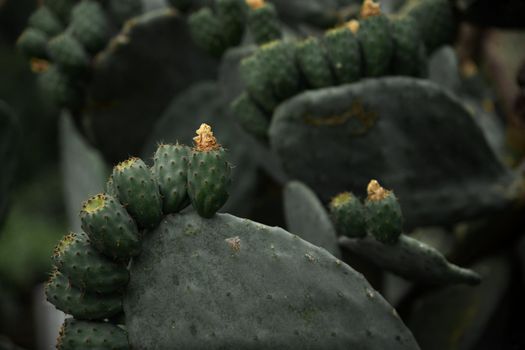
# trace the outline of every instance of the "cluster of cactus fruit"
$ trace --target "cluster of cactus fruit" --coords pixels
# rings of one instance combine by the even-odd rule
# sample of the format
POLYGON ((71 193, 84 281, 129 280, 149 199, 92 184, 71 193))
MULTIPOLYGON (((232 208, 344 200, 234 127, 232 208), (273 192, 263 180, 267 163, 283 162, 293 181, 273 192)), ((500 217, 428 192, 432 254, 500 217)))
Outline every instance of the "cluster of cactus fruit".
POLYGON ((330 204, 330 211, 337 230, 340 234, 350 237, 359 238, 366 236, 367 232, 371 234, 379 241, 386 244, 393 244, 397 242, 402 232, 402 217, 401 208, 394 193, 381 187, 376 180, 372 180, 367 187, 368 196, 364 206, 359 199, 350 192, 344 192, 334 197, 330 204))
POLYGON ((225 157, 225 150, 217 143, 210 126, 203 124, 197 131, 194 149, 184 145, 161 144, 154 155, 154 164, 150 169, 140 158, 131 158, 116 165, 107 185, 107 193, 98 194, 85 202, 80 214, 82 226, 85 233, 72 233, 65 236, 57 246, 53 257, 55 268, 46 287, 47 299, 59 309, 73 316, 76 320, 66 320, 59 339, 59 349, 74 349, 80 347, 97 348, 104 345, 108 348, 127 348, 124 330, 102 320, 117 317, 122 311, 122 294, 129 280, 127 265, 130 259, 141 253, 141 240, 148 231, 156 227, 164 215, 180 212, 190 203, 202 217, 211 218, 227 200, 231 168, 225 157))
POLYGON ((32 70, 41 73, 41 84, 43 89, 57 105, 77 110, 85 104, 85 90, 90 78, 90 65, 95 56, 106 46, 110 39, 118 30, 125 20, 142 12, 142 2, 138 0, 123 1, 115 0, 102 1, 92 0, 45 0, 31 16, 28 21, 28 26, 18 39, 18 48, 31 59, 32 70))
POLYGON ((400 75, 418 77, 426 75, 426 57, 439 46, 449 43, 453 40, 455 31, 455 21, 451 6, 447 0, 424 0, 419 2, 405 14, 389 18, 381 12, 380 5, 372 0, 365 0, 362 6, 359 19, 354 19, 336 28, 326 31, 321 38, 313 36, 300 40, 273 40, 264 44, 254 53, 241 62, 240 70, 246 89, 232 104, 232 111, 238 121, 247 131, 260 138, 266 138, 271 115, 279 103, 307 89, 316 89, 355 82, 362 78, 390 75, 400 75))

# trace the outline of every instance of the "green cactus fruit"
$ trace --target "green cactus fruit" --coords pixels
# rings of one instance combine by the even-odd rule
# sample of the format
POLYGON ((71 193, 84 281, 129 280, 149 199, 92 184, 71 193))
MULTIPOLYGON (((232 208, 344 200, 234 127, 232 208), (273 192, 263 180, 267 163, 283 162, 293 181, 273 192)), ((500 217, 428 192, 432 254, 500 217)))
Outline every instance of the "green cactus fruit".
POLYGON ((296 54, 298 65, 306 80, 309 86, 310 87, 316 89, 331 86, 335 84, 333 76, 330 68, 330 64, 326 55, 325 49, 318 38, 311 37, 297 43, 296 48, 296 54))
POLYGON ((190 150, 188 146, 177 144, 164 144, 159 146, 154 156, 154 163, 152 171, 158 183, 163 205, 163 212, 166 214, 178 212, 186 207, 190 203, 187 191, 187 173, 190 150))
POLYGON ((268 131, 270 122, 268 117, 264 113, 247 93, 242 93, 239 97, 232 102, 231 106, 233 114, 237 122, 241 125, 244 130, 256 137, 263 139, 268 139, 267 131, 268 131))
POLYGON ((58 309, 79 319, 88 320, 100 320, 114 316, 122 311, 122 299, 120 295, 106 294, 86 293, 72 286, 65 275, 55 269, 45 287, 45 292, 47 300, 51 303, 58 309))
POLYGON ((333 222, 339 235, 344 235, 350 237, 364 237, 367 233, 365 207, 359 199, 349 192, 343 192, 333 198, 330 203, 330 211, 333 222))
POLYGON ((188 21, 191 35, 194 42, 202 49, 214 56, 220 56, 226 50, 227 46, 223 33, 221 31, 221 24, 218 18, 215 16, 210 8, 204 7, 189 16, 188 21))
POLYGON ((140 15, 143 11, 143 4, 141 0, 128 0, 124 1, 120 0, 109 0, 108 8, 112 16, 117 22, 120 26, 129 19, 136 16, 140 15))
POLYGON ((129 275, 125 265, 115 263, 99 253, 90 243, 86 235, 73 233, 65 236, 59 243, 55 249, 53 257, 54 261, 60 272, 66 275, 73 286, 89 293, 109 293, 114 292, 125 287, 129 279, 129 275))
POLYGON ((392 30, 392 36, 394 43, 394 51, 392 63, 392 72, 397 75, 402 75, 419 77, 424 75, 425 71, 423 68, 426 64, 426 59, 425 48, 419 33, 415 22, 413 18, 406 16, 405 17, 394 19, 391 24, 392 30))
POLYGON ((118 198, 141 228, 154 228, 162 218, 162 202, 157 183, 147 166, 140 158, 133 157, 120 163, 114 167, 112 175, 114 184, 118 194, 118 198))
POLYGON ((137 227, 135 223, 124 207, 114 198, 106 194, 99 194, 87 200, 83 205, 80 215, 82 229, 88 234, 90 241, 100 252, 109 257, 118 260, 126 260, 140 252, 140 239, 137 227))
POLYGON ((357 39, 351 30, 345 26, 327 31, 323 39, 333 71, 338 82, 340 84, 352 83, 360 79, 362 75, 361 60, 361 55, 357 39))
POLYGON ((284 100, 296 94, 301 90, 300 81, 300 76, 296 64, 294 46, 291 42, 277 40, 264 44, 255 54, 259 57, 259 61, 264 62, 264 69, 272 86, 274 94, 280 101, 284 100))
POLYGON ((57 350, 79 350, 77 349, 92 350, 108 349, 115 350, 128 350, 129 348, 126 331, 119 327, 109 323, 101 322, 95 322, 81 321, 71 318, 67 318, 64 322, 60 330, 59 336, 57 340, 57 350))
POLYGON ((45 33, 46 35, 51 37, 57 35, 63 31, 63 26, 59 19, 47 6, 41 6, 32 13, 28 20, 28 26, 32 28, 37 29, 45 33))
POLYGON ((64 23, 68 23, 70 18, 71 9, 78 0, 44 0, 44 6, 46 6, 64 23))
POLYGON ((375 237, 379 241, 386 244, 393 244, 397 242, 402 232, 402 217, 401 208, 394 193, 383 188, 379 184, 376 180, 371 180, 367 188, 368 196, 365 202, 366 218, 366 223, 367 231, 375 237))
POLYGON ((361 19, 359 23, 359 27, 357 31, 357 36, 363 55, 365 76, 372 77, 376 77, 386 75, 389 71, 393 55, 394 45, 391 34, 391 26, 390 21, 386 16, 382 14, 379 5, 372 0, 366 0, 361 10, 361 19))
POLYGON ((109 25, 107 17, 102 7, 97 1, 89 0, 84 0, 76 5, 73 9, 71 19, 70 28, 74 37, 83 45, 88 52, 95 53, 104 48, 109 38, 109 25))
POLYGON ((272 89, 272 85, 270 76, 267 72, 266 67, 266 62, 262 61, 257 54, 253 54, 241 61, 240 69, 241 77, 251 97, 267 112, 271 113, 276 107, 278 103, 272 89))
POLYGON ((415 19, 418 30, 424 42, 428 53, 431 53, 440 46, 453 42, 457 29, 457 25, 451 2, 447 0, 422 0, 410 10, 409 15, 415 19))
POLYGON ((73 77, 79 74, 85 73, 89 63, 89 57, 81 43, 69 33, 62 33, 49 41, 48 46, 48 52, 51 59, 58 66, 66 73, 73 77))
POLYGON ((243 0, 216 0, 216 7, 218 19, 220 24, 221 30, 226 46, 230 47, 238 45, 241 41, 244 31, 245 16, 246 16, 243 0))
POLYGON ((50 65, 47 70, 40 75, 39 80, 39 85, 44 94, 48 95, 51 100, 59 106, 64 106, 73 109, 77 109, 83 104, 84 98, 84 90, 78 83, 73 80, 56 65, 50 65))
POLYGON ((246 0, 246 2, 250 8, 247 18, 247 27, 255 42, 260 45, 264 44, 268 42, 280 39, 282 36, 280 25, 275 7, 272 3, 267 3, 263 0, 246 0))
POLYGON ((17 41, 17 48, 21 50, 26 56, 33 58, 40 58, 44 59, 48 57, 47 52, 47 43, 48 39, 46 34, 39 29, 31 28, 27 28, 20 36, 17 41))
POLYGON ((226 152, 217 142, 209 125, 203 123, 197 131, 197 136, 194 138, 195 146, 190 157, 188 172, 188 192, 192 205, 201 216, 205 218, 210 218, 224 205, 228 198, 228 189, 231 179, 231 166, 226 159, 226 152))

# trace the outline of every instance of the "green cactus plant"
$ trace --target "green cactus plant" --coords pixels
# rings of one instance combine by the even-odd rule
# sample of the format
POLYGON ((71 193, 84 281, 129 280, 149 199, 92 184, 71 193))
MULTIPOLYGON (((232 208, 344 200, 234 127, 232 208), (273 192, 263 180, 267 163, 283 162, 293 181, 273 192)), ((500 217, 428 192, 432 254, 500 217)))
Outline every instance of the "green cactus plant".
MULTIPOLYGON (((294 348, 307 346, 314 348, 359 346, 365 349, 419 349, 412 336, 382 297, 374 291, 362 276, 323 249, 316 247, 281 229, 270 227, 226 214, 214 214, 216 205, 207 207, 206 197, 193 198, 192 194, 193 164, 210 167, 206 193, 216 203, 222 203, 222 189, 226 182, 221 174, 224 150, 218 147, 210 127, 202 125, 195 140, 196 146, 188 170, 188 192, 196 211, 190 210, 164 216, 157 226, 146 228, 147 233, 141 236, 142 253, 131 260, 128 285, 124 294, 118 293, 126 281, 127 273, 109 260, 96 254, 94 250, 105 251, 83 235, 69 235, 57 246, 55 260, 62 272, 55 270, 46 288, 47 299, 58 308, 74 316, 76 320, 66 319, 58 341, 58 349, 68 349, 75 346, 94 349, 102 345, 117 348, 165 348, 176 347, 193 348, 250 347, 267 348, 271 347, 294 348), (118 327, 103 321, 119 314, 124 306, 128 345, 124 341, 126 333, 118 327), (259 273, 246 273, 257 267, 259 273), (375 331, 380 323, 381 332, 375 331)), ((127 202, 126 210, 135 207, 148 196, 157 197, 158 187, 145 189, 141 180, 142 168, 123 193, 117 174, 141 162, 133 158, 116 166, 112 176, 119 200, 127 202), (127 197, 128 191, 145 195, 127 197)), ((86 201, 82 214, 97 214, 104 220, 109 238, 117 241, 122 216, 108 211, 109 195, 103 194, 86 201)), ((129 211, 134 220, 141 220, 142 211, 129 211)), ((156 152, 157 156, 164 154, 166 146, 162 144, 156 152)), ((226 163, 223 174, 226 179, 230 166, 226 163)), ((128 255, 134 255, 133 247, 127 245, 128 255)), ((174 177, 179 169, 168 168, 174 177)), ((313 205, 320 210, 320 203, 313 205)), ((324 222, 330 224, 326 215, 324 222)))

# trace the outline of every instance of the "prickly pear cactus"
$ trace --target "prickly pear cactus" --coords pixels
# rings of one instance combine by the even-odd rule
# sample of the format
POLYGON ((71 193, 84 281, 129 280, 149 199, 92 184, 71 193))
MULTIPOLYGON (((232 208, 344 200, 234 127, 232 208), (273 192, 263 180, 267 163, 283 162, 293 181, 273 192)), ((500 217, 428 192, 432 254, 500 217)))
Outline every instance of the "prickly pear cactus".
POLYGON ((361 196, 370 178, 376 178, 390 188, 394 188, 400 200, 407 226, 449 223, 502 207, 508 202, 503 189, 511 183, 512 177, 494 155, 480 130, 459 100, 435 84, 422 80, 400 77, 367 80, 335 88, 329 88, 306 92, 283 103, 276 111, 269 132, 272 149, 276 152, 289 175, 305 182, 325 201, 343 191, 351 191, 361 196))
MULTIPOLYGON (((419 349, 412 336, 392 308, 368 283, 361 275, 322 248, 313 245, 288 232, 227 214, 215 214, 216 207, 222 205, 223 185, 229 181, 229 171, 221 172, 224 149, 220 148, 209 126, 203 124, 197 132, 193 153, 198 161, 190 160, 187 168, 179 167, 163 169, 175 176, 186 169, 188 185, 178 189, 187 189, 193 208, 176 213, 164 215, 158 225, 148 219, 163 206, 154 199, 159 197, 159 168, 167 163, 163 157, 167 145, 161 145, 157 151, 153 171, 136 157, 117 164, 112 175, 112 186, 116 199, 107 194, 98 195, 86 201, 80 215, 87 234, 71 234, 65 237, 56 248, 54 259, 56 267, 46 287, 47 299, 59 309, 75 317, 65 321, 58 343, 58 349, 84 348, 97 350, 101 346, 120 349, 133 348, 271 348, 294 349, 307 347, 314 349, 358 347, 364 349, 419 349), (215 204, 211 213, 204 195, 195 196, 196 179, 215 204), (208 169, 201 175, 194 174, 194 162, 199 170, 208 169), (135 248, 135 238, 140 240, 140 255, 135 248), (137 235, 135 220, 144 229, 137 235), (125 322, 126 330, 114 325, 125 322), (196 152, 210 152, 203 157, 196 152), (125 318, 118 317, 124 309, 125 318), (116 248, 123 252, 115 255, 116 248)), ((318 212, 322 212, 321 203, 312 201, 318 212)))

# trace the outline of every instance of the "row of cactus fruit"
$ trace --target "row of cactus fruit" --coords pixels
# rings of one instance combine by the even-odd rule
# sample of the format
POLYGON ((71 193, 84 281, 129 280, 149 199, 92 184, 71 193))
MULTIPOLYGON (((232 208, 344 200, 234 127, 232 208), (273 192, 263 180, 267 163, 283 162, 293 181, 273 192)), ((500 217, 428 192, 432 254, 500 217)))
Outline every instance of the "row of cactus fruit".
POLYGON ((58 349, 96 348, 101 347, 115 349, 128 348, 125 330, 103 320, 115 318, 115 323, 119 323, 118 317, 122 312, 122 295, 129 280, 128 264, 131 258, 140 254, 142 237, 158 225, 164 215, 178 213, 191 203, 194 208, 202 217, 209 218, 227 201, 230 180, 231 166, 225 159, 225 150, 217 142, 209 125, 203 124, 197 131, 194 148, 179 144, 161 144, 154 155, 154 164, 150 169, 140 158, 131 158, 116 165, 108 182, 106 193, 96 195, 86 201, 80 213, 83 232, 67 234, 57 246, 53 257, 55 268, 46 287, 46 294, 49 301, 61 310, 75 318, 66 320, 58 341, 58 349))
MULTIPOLYGON (((477 273, 451 264, 439 251, 404 234, 404 219, 397 196, 369 177, 366 200, 349 192, 339 193, 325 206, 333 191, 317 190, 315 181, 290 187, 291 196, 302 203, 291 203, 287 210, 303 210, 302 217, 322 218, 327 227, 314 232, 326 246, 282 230, 225 214, 216 214, 227 201, 233 170, 224 147, 218 143, 209 125, 201 124, 192 148, 182 144, 159 144, 150 167, 142 159, 131 157, 115 166, 103 192, 86 200, 80 213, 82 232, 65 235, 52 256, 55 267, 46 288, 47 300, 72 317, 65 320, 57 345, 59 349, 196 348, 308 348, 419 349, 412 335, 388 303, 356 271, 338 259, 342 247, 383 269, 414 282, 432 285, 477 284, 481 279, 477 273)), ((309 38, 290 37, 273 4, 262 0, 217 0, 203 4, 186 0, 169 0, 183 17, 195 44, 219 59, 228 49, 246 43, 258 44, 238 66, 245 90, 232 102, 230 112, 247 132, 267 142, 270 125, 278 118, 272 114, 282 103, 304 91, 358 83, 362 79, 398 75, 421 79, 427 75, 427 58, 433 51, 455 39, 456 16, 448 0, 420 0, 400 14, 386 16, 376 1, 364 0, 359 17, 309 38)), ((17 44, 31 59, 32 68, 41 73, 41 82, 60 106, 79 111, 88 103, 85 90, 90 83, 92 65, 102 50, 117 44, 119 31, 127 19, 142 12, 142 1, 100 0, 45 0, 29 21, 17 44)), ((449 102, 449 96, 417 79, 400 78, 378 88, 406 86, 449 102)), ((286 131, 271 139, 272 155, 280 155, 272 140, 295 141, 314 135, 297 129, 293 136, 286 131)), ((406 193, 396 187, 402 204, 406 193)), ((374 127, 375 120, 366 126, 364 134, 374 127)), ((360 113, 366 108, 355 98, 360 113)), ((344 170, 334 169, 311 169, 319 172, 344 170)), ((303 171, 301 162, 293 175, 303 171)), ((319 138, 321 145, 331 134, 319 138)), ((253 156, 250 148, 243 151, 253 156)))

